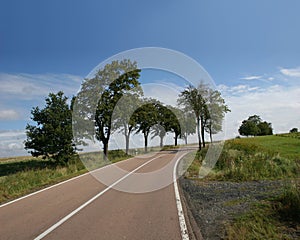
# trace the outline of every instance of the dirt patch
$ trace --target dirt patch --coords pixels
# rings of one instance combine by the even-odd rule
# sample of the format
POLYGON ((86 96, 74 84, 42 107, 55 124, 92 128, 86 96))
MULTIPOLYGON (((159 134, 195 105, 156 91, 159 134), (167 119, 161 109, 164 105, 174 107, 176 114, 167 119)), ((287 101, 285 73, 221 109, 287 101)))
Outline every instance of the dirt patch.
POLYGON ((206 182, 181 178, 179 182, 187 204, 197 224, 201 230, 201 233, 204 239, 215 240, 224 239, 225 235, 225 223, 232 220, 235 217, 248 211, 251 205, 256 202, 273 197, 279 194, 284 184, 282 181, 256 181, 236 183, 234 182, 206 182))

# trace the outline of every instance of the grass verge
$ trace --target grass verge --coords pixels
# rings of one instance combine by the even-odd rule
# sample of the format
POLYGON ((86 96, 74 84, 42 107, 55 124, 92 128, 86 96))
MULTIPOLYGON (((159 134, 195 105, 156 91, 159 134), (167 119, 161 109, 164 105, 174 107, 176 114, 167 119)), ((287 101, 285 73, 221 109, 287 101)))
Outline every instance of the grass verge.
POLYGON ((230 240, 243 239, 299 239, 300 229, 300 184, 295 182, 290 182, 285 188, 282 194, 267 201, 261 201, 258 203, 253 204, 250 211, 238 217, 236 217, 234 221, 226 224, 226 239, 230 240))
MULTIPOLYGON (((292 134, 281 134, 279 135, 237 139, 226 141, 220 157, 214 168, 203 181, 231 181, 235 182, 265 180, 271 180, 275 181, 282 180, 289 182, 284 188, 280 196, 275 196, 271 199, 263 199, 252 204, 251 210, 237 217, 232 221, 226 223, 226 227, 227 239, 300 239, 300 183, 300 133, 292 134)), ((185 174, 185 177, 192 179, 197 179, 200 167, 208 149, 203 149, 197 153, 194 160, 185 174)), ((228 204, 235 204, 234 200, 228 204)))
POLYGON ((66 165, 61 165, 54 162, 51 159, 45 160, 38 158, 21 158, 22 160, 18 162, 18 158, 0 161, 0 203, 4 203, 43 188, 60 182, 82 174, 87 172, 86 166, 82 163, 81 158, 88 160, 91 164, 96 158, 98 163, 94 166, 100 167, 113 162, 117 162, 131 157, 130 155, 126 155, 122 150, 113 150, 109 152, 109 156, 110 162, 104 161, 101 152, 89 153, 85 153, 80 155, 80 160, 78 156, 74 156, 66 165))

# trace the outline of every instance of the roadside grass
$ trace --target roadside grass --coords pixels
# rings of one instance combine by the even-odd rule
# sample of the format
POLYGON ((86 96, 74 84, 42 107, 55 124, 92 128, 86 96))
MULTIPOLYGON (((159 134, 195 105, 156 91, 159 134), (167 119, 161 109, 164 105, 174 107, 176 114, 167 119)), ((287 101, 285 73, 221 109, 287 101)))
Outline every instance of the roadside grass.
MULTIPOLYGON (((298 133, 288 134, 236 139, 226 141, 223 150, 219 159, 212 171, 202 180, 207 181, 232 181, 236 182, 264 180, 284 180, 286 183, 281 195, 275 196, 271 199, 266 199, 253 203, 251 210, 229 222, 225 224, 227 239, 300 239, 300 225, 300 134, 298 133)), ((192 163, 185 174, 186 178, 200 180, 198 176, 200 167, 207 152, 207 147, 198 152, 192 163)), ((187 155, 186 160, 191 161, 187 155)), ((234 201, 228 204, 234 204, 234 201)))
MULTIPOLYGON (((291 179, 300 177, 300 139, 291 137, 273 136, 264 136, 262 137, 248 138, 229 140, 225 142, 224 148, 218 161, 215 167, 208 177, 209 180, 243 181, 262 180, 291 179)), ((207 150, 208 149, 203 149, 204 156, 207 150)))
POLYGON ((44 160, 40 158, 24 157, 11 158, 0 161, 0 204, 46 187, 82 174, 87 172, 87 169, 80 159, 88 159, 91 164, 97 159, 96 167, 100 167, 112 163, 127 159, 131 157, 130 155, 126 155, 122 150, 111 150, 109 153, 109 162, 103 160, 103 156, 101 152, 85 153, 80 154, 80 158, 76 155, 70 159, 68 163, 64 165, 56 163, 50 159, 48 160, 44 160), (17 160, 22 159, 21 162, 17 160))
POLYGON ((251 210, 242 215, 235 218, 233 222, 227 223, 225 224, 226 232, 226 239, 230 240, 243 239, 299 239, 300 223, 300 181, 296 182, 291 182, 286 185, 282 194, 278 196, 275 196, 271 199, 252 204, 251 210))

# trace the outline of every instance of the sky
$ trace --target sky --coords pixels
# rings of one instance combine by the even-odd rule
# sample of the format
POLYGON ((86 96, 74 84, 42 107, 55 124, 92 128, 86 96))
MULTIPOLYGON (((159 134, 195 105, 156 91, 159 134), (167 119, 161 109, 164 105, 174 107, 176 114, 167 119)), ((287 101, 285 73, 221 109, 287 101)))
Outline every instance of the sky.
MULTIPOLYGON (((30 120, 30 111, 32 107, 44 105, 44 100, 48 93, 63 90, 67 96, 76 95, 84 78, 101 62, 117 53, 131 49, 145 47, 162 47, 181 52, 194 59, 209 73, 231 110, 226 116, 224 130, 227 139, 238 135, 238 128, 242 121, 252 114, 260 115, 262 119, 272 123, 275 133, 287 132, 294 127, 300 128, 300 55, 300 17, 299 12, 300 4, 299 0, 254 0, 250 1, 230 0, 191 0, 187 1, 175 0, 158 1, 124 0, 90 0, 82 1, 60 0, 45 1, 35 0, 20 1, 12 0, 1 0, 0 5, 0 156, 24 155, 23 144, 25 137, 24 130, 26 125, 30 120)), ((144 72, 140 80, 151 79, 157 82, 173 83, 179 79, 173 75, 144 72)), ((152 95, 162 96, 161 89, 152 89, 152 95)))

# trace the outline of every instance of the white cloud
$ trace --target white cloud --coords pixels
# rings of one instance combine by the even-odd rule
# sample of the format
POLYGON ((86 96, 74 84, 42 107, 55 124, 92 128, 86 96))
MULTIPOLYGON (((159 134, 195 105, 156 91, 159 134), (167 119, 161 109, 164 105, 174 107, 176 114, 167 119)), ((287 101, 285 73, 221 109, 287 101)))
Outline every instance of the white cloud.
POLYGON ((243 80, 250 80, 248 81, 254 80, 258 80, 262 78, 262 76, 252 75, 253 76, 249 76, 241 78, 243 80))
POLYGON ((66 95, 70 95, 75 94, 79 89, 82 78, 78 76, 67 74, 14 74, 0 73, 0 82, 1 86, 0 91, 2 98, 9 98, 17 96, 17 98, 22 99, 34 99, 40 96, 47 96, 49 92, 56 92, 61 90, 65 92, 66 95))
POLYGON ((24 148, 24 140, 26 139, 26 135, 24 130, 20 130, 8 131, 4 130, 0 131, 0 157, 6 157, 21 156, 28 155, 28 153, 24 148))
POLYGON ((300 77, 300 67, 296 67, 298 68, 284 68, 280 69, 280 72, 284 75, 290 77, 300 77))
POLYGON ((300 88, 292 87, 286 87, 278 85, 274 85, 270 87, 262 89, 262 88, 253 89, 246 87, 238 87, 241 89, 247 89, 241 94, 234 94, 237 87, 229 87, 227 86, 220 88, 223 96, 227 104, 232 111, 226 115, 226 138, 231 138, 238 135, 238 129, 242 121, 250 116, 255 114, 260 115, 262 119, 272 123, 275 133, 287 132, 294 127, 300 127, 300 115, 298 114, 300 111, 300 88))
POLYGON ((244 85, 228 86, 222 84, 222 85, 217 86, 218 90, 224 94, 225 95, 237 95, 244 94, 246 93, 260 90, 260 87, 252 87, 248 85, 244 85))
POLYGON ((20 116, 18 112, 12 109, 7 109, 9 110, 0 110, 0 120, 14 120, 19 119, 20 116))

